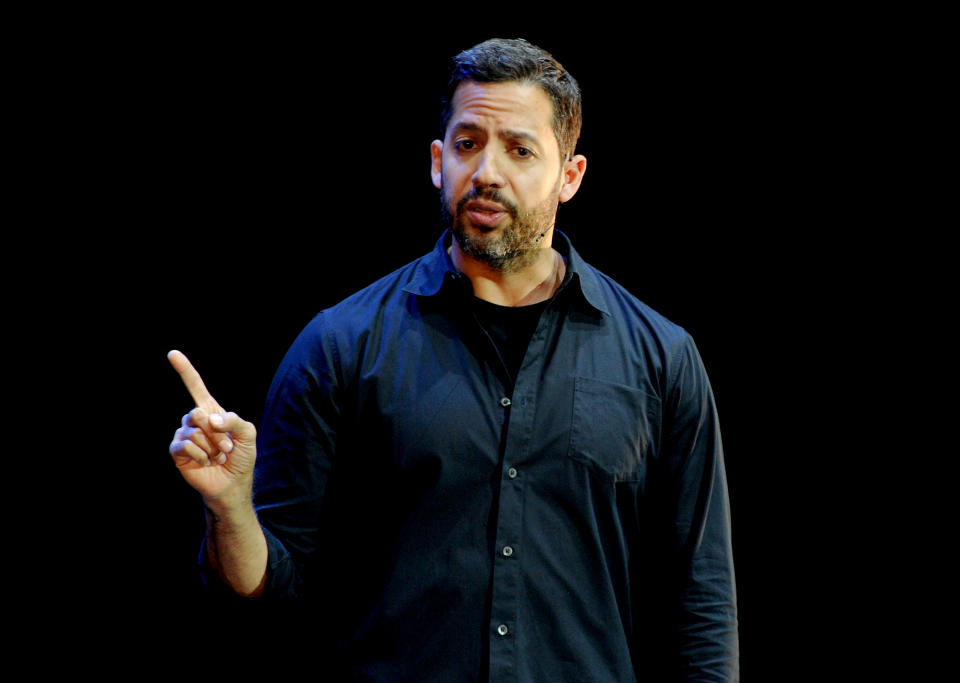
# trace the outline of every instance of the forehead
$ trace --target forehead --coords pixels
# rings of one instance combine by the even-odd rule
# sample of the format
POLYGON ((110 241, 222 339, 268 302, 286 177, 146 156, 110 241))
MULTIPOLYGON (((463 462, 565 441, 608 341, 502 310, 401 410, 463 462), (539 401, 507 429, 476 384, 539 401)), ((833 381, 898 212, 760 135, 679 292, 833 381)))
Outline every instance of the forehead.
POLYGON ((539 136, 552 135, 553 103, 545 91, 535 84, 524 82, 481 83, 473 81, 466 81, 458 85, 453 97, 452 110, 448 131, 460 124, 467 123, 484 127, 522 128, 539 136))

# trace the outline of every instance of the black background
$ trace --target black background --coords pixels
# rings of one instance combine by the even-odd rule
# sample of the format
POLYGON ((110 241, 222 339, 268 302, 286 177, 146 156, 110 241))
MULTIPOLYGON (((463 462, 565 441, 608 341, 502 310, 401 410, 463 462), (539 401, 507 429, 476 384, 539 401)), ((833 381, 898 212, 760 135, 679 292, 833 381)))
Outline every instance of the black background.
POLYGON ((73 113, 55 133, 68 152, 62 174, 75 188, 68 195, 90 226, 73 237, 78 249, 63 296, 68 302, 61 329, 91 372, 78 392, 97 428, 98 482, 76 514, 84 556, 97 558, 91 577, 65 591, 84 605, 75 616, 121 607, 114 621, 123 635, 163 650, 175 642, 208 643, 238 624, 222 624, 198 597, 194 565, 204 524, 199 502, 171 465, 166 447, 191 401, 164 356, 175 347, 189 356, 220 403, 257 423, 271 377, 291 341, 316 312, 431 249, 441 229, 437 193, 429 181, 429 142, 439 135, 439 101, 447 57, 489 36, 524 37, 550 51, 578 78, 584 93, 584 129, 578 149, 589 161, 578 196, 561 208, 557 223, 586 259, 693 334, 711 377, 720 413, 731 494, 745 680, 767 680, 788 661, 798 672, 839 655, 842 668, 860 659, 864 586, 849 560, 864 550, 865 512, 848 503, 850 463, 869 456, 842 425, 856 383, 836 371, 837 348, 846 366, 867 362, 843 351, 872 319, 858 265, 878 245, 874 218, 894 211, 893 201, 875 185, 879 115, 888 95, 876 84, 892 68, 889 53, 859 39, 866 29, 856 21, 790 16, 608 16, 592 22, 571 18, 463 21, 442 14, 409 24, 409 16, 333 19, 271 15, 135 15, 74 37, 74 57, 57 62, 61 88, 53 99, 73 113))

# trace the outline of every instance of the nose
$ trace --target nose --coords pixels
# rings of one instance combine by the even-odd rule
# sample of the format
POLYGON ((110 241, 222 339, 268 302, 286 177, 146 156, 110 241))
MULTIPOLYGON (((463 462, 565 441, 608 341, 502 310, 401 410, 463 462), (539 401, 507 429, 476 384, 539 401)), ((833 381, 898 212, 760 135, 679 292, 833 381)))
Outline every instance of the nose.
POLYGON ((477 166, 475 169, 472 180, 475 187, 490 187, 501 188, 504 184, 504 180, 499 167, 495 154, 495 150, 491 149, 490 146, 477 156, 477 166))

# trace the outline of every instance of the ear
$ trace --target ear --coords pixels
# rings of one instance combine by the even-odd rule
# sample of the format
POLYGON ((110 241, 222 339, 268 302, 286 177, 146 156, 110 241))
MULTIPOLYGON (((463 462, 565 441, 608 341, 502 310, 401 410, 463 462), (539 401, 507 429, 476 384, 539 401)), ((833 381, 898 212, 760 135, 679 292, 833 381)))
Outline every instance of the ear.
POLYGON ((573 197, 578 190, 583 178, 586 168, 587 161, 585 156, 581 155, 575 155, 564 162, 561 188, 558 200, 562 203, 567 201, 573 197))
POLYGON ((431 178, 434 185, 437 189, 441 189, 442 179, 442 162, 443 142, 439 140, 434 140, 431 144, 431 178))

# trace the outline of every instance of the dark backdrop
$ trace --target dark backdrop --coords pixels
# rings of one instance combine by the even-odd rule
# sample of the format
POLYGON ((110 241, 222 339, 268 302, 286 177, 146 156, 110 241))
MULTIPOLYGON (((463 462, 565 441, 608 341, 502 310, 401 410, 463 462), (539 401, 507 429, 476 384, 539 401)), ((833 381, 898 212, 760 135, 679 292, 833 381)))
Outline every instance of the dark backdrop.
POLYGON ((85 308, 80 325, 97 325, 97 361, 109 367, 112 411, 134 410, 135 420, 120 420, 130 458, 91 502, 99 512, 95 606, 122 605, 121 625, 165 644, 174 632, 217 633, 226 627, 198 601, 194 565, 204 525, 200 505, 168 460, 167 445, 191 401, 164 356, 173 347, 188 354, 221 404, 257 423, 271 377, 291 340, 317 311, 429 250, 440 232, 437 194, 429 181, 429 142, 438 136, 439 98, 446 57, 491 35, 524 36, 552 52, 580 81, 585 97, 584 129, 579 148, 589 161, 580 194, 561 209, 557 223, 584 257, 694 335, 712 380, 721 418, 731 494, 744 666, 758 680, 801 652, 815 660, 838 647, 822 634, 842 627, 823 617, 817 598, 824 585, 848 581, 837 555, 849 519, 832 516, 835 491, 823 453, 843 451, 842 438, 822 428, 835 394, 823 390, 822 347, 837 342, 836 303, 853 297, 837 269, 856 233, 849 223, 860 188, 849 179, 864 142, 857 93, 863 74, 828 29, 814 38, 777 20, 758 31, 734 18, 610 19, 597 26, 490 28, 402 29, 300 24, 294 17, 248 18, 137 18, 122 30, 84 45, 84 62, 63 66, 83 83, 70 102, 84 114, 74 143, 94 164, 77 168, 96 225, 83 238, 99 252, 76 266, 100 317, 94 324, 85 308))

